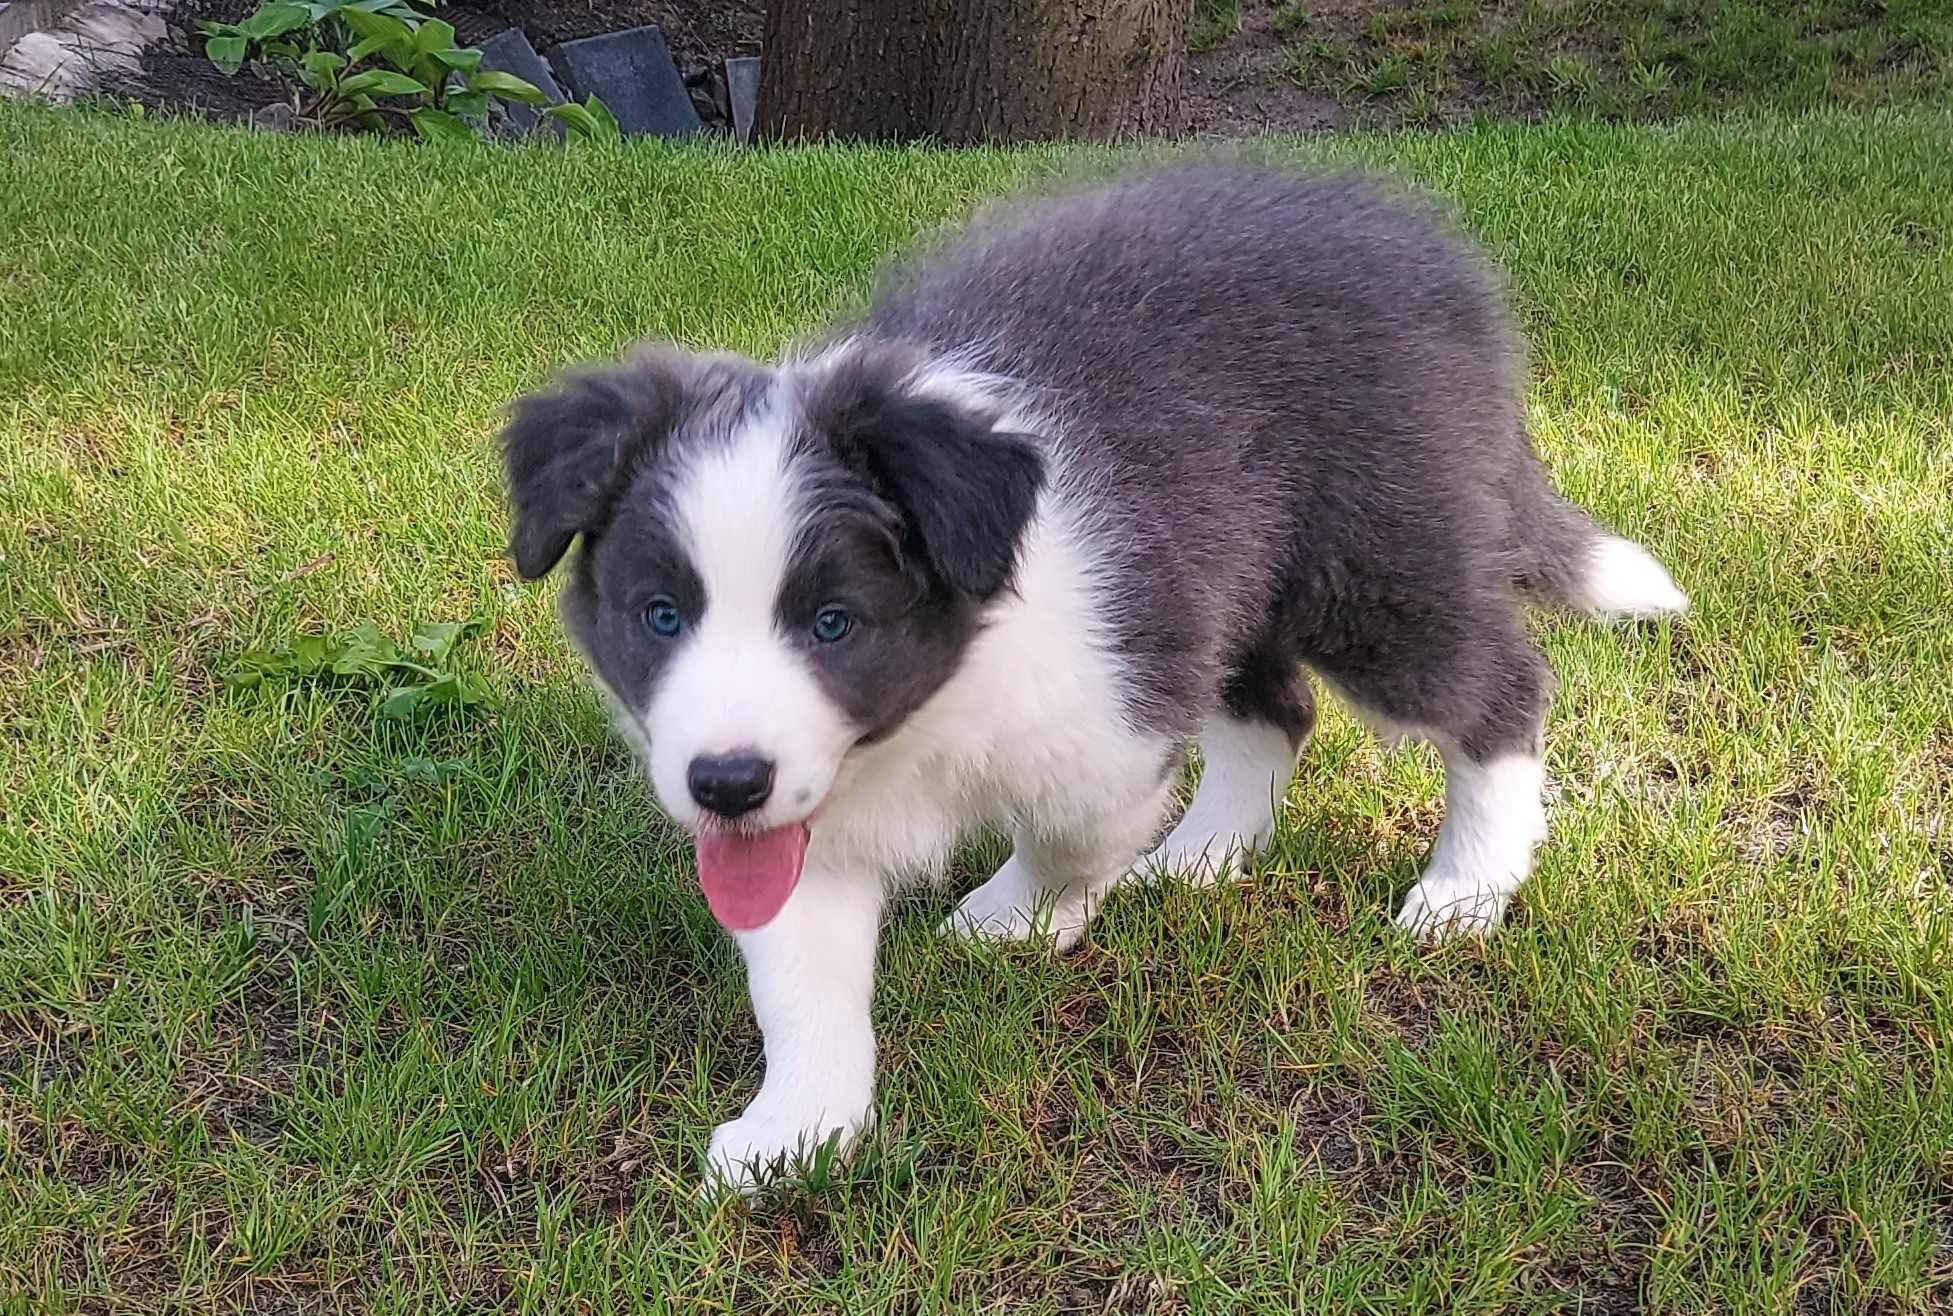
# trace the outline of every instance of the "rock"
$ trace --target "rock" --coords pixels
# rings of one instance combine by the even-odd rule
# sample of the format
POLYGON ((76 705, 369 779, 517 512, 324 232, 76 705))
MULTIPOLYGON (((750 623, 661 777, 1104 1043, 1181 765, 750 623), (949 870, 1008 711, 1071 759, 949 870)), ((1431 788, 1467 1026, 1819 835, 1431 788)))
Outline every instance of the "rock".
POLYGON ((26 36, 55 26, 68 12, 76 7, 74 0, 13 0, 9 3, 0 3, 0 55, 26 36))
POLYGON ((703 124, 716 131, 728 133, 732 130, 726 81, 717 69, 706 67, 686 79, 691 101, 703 124))
POLYGON ((701 131, 701 121, 657 27, 647 26, 562 43, 550 51, 550 63, 560 71, 577 100, 595 94, 610 109, 624 135, 691 136, 701 131))
MULTIPOLYGON (((541 89, 548 104, 561 104, 565 99, 549 67, 534 49, 523 31, 511 28, 503 31, 480 43, 482 68, 505 72, 524 79, 541 89)), ((503 120, 509 132, 522 136, 541 130, 560 136, 563 130, 561 124, 533 107, 516 102, 502 102, 503 120)))
POLYGON ((280 102, 266 105, 252 112, 249 118, 249 124, 253 129, 269 132, 292 132, 297 125, 297 113, 291 105, 280 102))
POLYGON ((725 78, 729 95, 731 119, 735 140, 742 144, 750 141, 755 123, 760 82, 760 59, 756 57, 738 57, 725 60, 725 78))
POLYGON ((73 100, 91 92, 108 77, 125 75, 138 68, 143 51, 164 38, 166 26, 151 4, 127 0, 98 0, 56 15, 59 21, 44 30, 30 31, 12 43, 0 60, 0 89, 61 102, 73 100))

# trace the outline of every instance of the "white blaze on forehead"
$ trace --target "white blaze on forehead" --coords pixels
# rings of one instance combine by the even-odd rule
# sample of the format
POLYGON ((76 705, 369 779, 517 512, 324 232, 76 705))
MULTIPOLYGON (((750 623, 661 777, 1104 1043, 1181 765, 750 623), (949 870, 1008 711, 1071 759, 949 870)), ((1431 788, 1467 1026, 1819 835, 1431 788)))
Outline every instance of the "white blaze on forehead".
POLYGON ((708 615, 762 622, 768 629, 792 548, 796 515, 789 477, 786 427, 770 409, 737 429, 727 444, 701 450, 675 491, 674 504, 680 541, 704 585, 708 615))
POLYGON ((754 821, 767 826, 800 820, 821 801, 854 734, 844 715, 821 690, 802 650, 781 632, 775 609, 799 532, 800 504, 790 450, 791 427, 782 411, 769 407, 743 422, 722 445, 703 445, 674 486, 672 500, 675 534, 703 588, 703 611, 684 619, 687 631, 646 715, 653 783, 669 813, 695 824, 699 817, 685 785, 688 765, 697 756, 755 752, 776 765, 772 798, 754 821))

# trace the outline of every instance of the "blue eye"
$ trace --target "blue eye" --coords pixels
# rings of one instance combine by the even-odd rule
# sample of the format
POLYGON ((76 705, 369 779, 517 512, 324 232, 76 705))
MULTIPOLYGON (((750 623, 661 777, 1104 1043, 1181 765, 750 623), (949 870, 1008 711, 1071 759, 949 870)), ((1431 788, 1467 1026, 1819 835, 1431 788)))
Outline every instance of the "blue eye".
POLYGON ((660 597, 649 603, 644 615, 646 624, 653 633, 664 638, 676 637, 682 628, 682 617, 675 603, 668 598, 660 597))
POLYGON ((822 610, 814 619, 812 631, 816 639, 823 643, 833 643, 843 638, 852 630, 853 620, 844 609, 830 607, 822 610))

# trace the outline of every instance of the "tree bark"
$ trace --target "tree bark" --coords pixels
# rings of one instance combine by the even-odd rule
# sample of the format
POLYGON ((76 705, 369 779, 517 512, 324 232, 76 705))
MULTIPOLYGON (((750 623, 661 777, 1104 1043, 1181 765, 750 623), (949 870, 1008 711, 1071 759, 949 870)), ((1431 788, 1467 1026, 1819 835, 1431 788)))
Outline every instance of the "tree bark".
POLYGON ((769 0, 764 45, 758 131, 769 140, 836 138, 885 141, 930 138, 954 144, 1074 138, 1101 140, 1171 135, 1185 126, 1181 90, 1191 0, 769 0))

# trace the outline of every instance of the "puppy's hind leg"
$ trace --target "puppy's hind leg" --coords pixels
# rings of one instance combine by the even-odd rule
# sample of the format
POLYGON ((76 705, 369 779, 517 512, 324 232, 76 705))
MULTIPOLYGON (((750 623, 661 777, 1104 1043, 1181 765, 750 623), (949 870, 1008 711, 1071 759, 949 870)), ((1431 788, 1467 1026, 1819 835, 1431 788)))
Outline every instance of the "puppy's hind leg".
POLYGON ((1408 891, 1396 922, 1421 937, 1434 940, 1460 934, 1486 935, 1501 923, 1511 898, 1531 873, 1534 849, 1546 836, 1542 731, 1552 680, 1543 658, 1528 641, 1515 606, 1509 611, 1481 616, 1475 629, 1460 629, 1456 643, 1418 647, 1408 642, 1379 650, 1407 655, 1400 665, 1325 673, 1368 713, 1394 725, 1416 729, 1437 744, 1445 764, 1446 812, 1423 877, 1408 891))
POLYGON ((1189 808, 1163 843, 1135 865, 1135 876, 1179 875, 1201 885, 1238 876, 1245 862, 1273 839, 1276 810, 1285 799, 1299 753, 1315 725, 1314 695, 1301 665, 1270 645, 1239 662, 1223 690, 1224 709, 1205 720, 1199 738, 1204 770, 1189 808))

